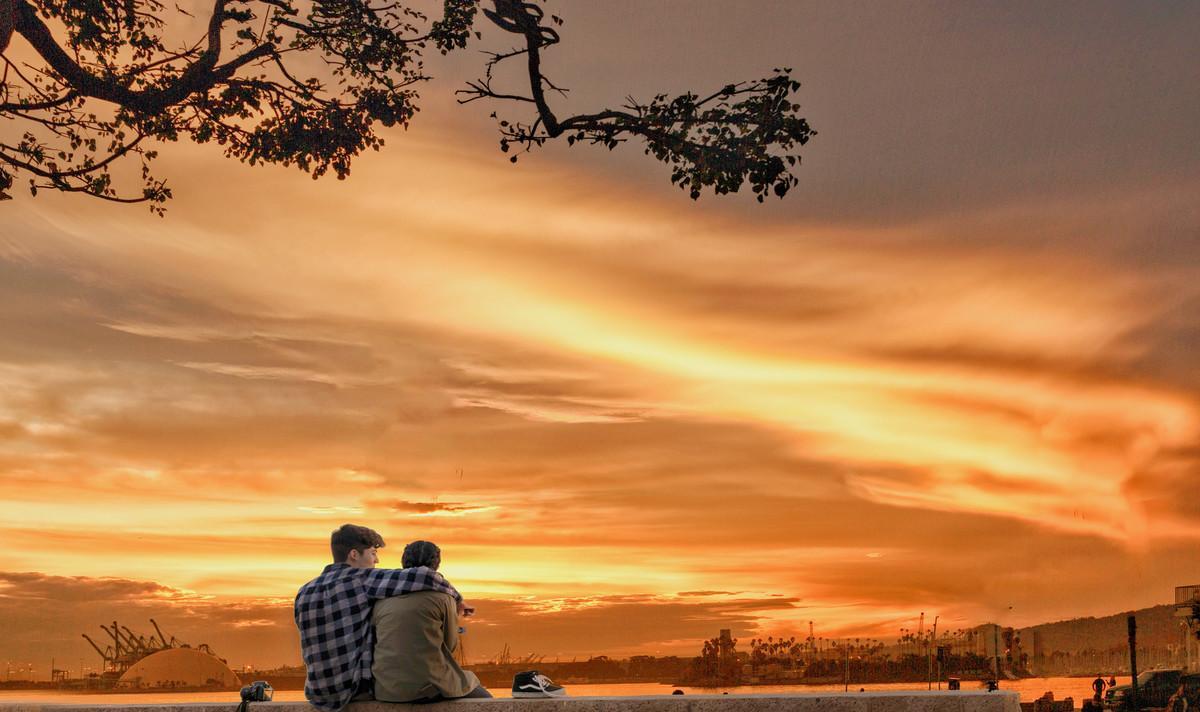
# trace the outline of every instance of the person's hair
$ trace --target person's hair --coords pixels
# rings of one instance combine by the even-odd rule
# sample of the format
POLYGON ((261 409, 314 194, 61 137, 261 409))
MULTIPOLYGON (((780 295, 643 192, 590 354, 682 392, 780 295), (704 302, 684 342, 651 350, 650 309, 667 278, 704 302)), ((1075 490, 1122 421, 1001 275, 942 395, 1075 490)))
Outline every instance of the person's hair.
POLYGON ((440 567, 441 555, 440 547, 431 542, 422 540, 418 540, 408 544, 405 548, 402 555, 402 568, 410 568, 424 566, 436 571, 440 567))
POLYGON ((342 563, 346 561, 351 550, 362 552, 369 548, 382 548, 386 545, 381 535, 369 528, 363 526, 348 524, 344 524, 332 533, 330 543, 334 563, 342 563))

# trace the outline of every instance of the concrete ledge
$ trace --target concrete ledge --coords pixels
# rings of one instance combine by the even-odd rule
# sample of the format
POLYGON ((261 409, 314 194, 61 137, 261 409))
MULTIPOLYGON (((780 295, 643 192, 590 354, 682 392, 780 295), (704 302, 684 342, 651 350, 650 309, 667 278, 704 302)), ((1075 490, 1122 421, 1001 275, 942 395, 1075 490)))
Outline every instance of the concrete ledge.
MULTIPOLYGON (((536 699, 475 699, 448 701, 431 705, 417 705, 375 702, 352 703, 345 712, 494 712, 1020 712, 1019 695, 1014 692, 959 691, 925 692, 898 691, 887 692, 718 695, 670 695, 615 697, 579 697, 536 699)), ((45 704, 32 703, 0 703, 0 712, 234 712, 236 704, 191 703, 134 705, 124 704, 45 704)), ((249 712, 315 712, 314 708, 303 702, 252 703, 249 712)))

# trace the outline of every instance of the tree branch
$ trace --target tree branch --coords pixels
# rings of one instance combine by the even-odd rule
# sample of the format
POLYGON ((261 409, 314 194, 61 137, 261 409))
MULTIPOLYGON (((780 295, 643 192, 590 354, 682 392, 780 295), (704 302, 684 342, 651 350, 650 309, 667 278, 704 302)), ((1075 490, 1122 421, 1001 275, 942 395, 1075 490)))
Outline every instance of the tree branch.
POLYGON ((800 109, 789 97, 800 85, 789 77, 790 69, 776 69, 774 76, 757 81, 729 84, 702 98, 690 92, 671 99, 661 94, 645 105, 630 99, 625 111, 611 109, 559 119, 547 101, 546 88, 564 93, 544 76, 540 49, 559 40, 557 32, 539 25, 544 15, 538 6, 521 0, 492 0, 495 10, 483 11, 500 28, 523 37, 525 48, 491 56, 484 79, 469 83, 460 104, 484 98, 533 102, 537 109, 537 119, 530 124, 501 121, 501 149, 506 152, 514 142, 528 151, 564 134, 569 145, 581 141, 613 148, 633 135, 646 141, 645 152, 672 166, 671 180, 697 199, 705 186, 719 194, 735 192, 748 181, 760 203, 769 191, 782 198, 798 181, 789 169, 800 160, 793 152, 815 134, 804 119, 794 114, 800 109), (521 54, 526 54, 530 98, 500 93, 491 87, 492 70, 498 63, 521 54))
MULTIPOLYGON (((79 94, 73 90, 67 91, 67 93, 55 98, 39 102, 31 102, 27 103, 15 102, 0 103, 0 112, 17 111, 24 112, 51 109, 65 105, 78 98, 79 94)), ((0 0, 1 3, 6 0, 0 0)))
POLYGON ((13 0, 0 0, 0 52, 5 51, 10 41, 15 29, 15 11, 13 5, 13 0))
POLYGON ((15 6, 15 31, 25 38, 50 66, 57 73, 80 94, 96 98, 120 105, 131 105, 137 97, 136 93, 114 82, 100 79, 83 68, 58 45, 47 26, 39 18, 35 9, 25 0, 7 0, 15 6))
POLYGON ((728 194, 748 182, 760 200, 772 189, 780 197, 798 181, 788 169, 799 161, 798 150, 813 134, 790 95, 799 87, 784 68, 759 81, 730 84, 708 95, 656 96, 645 104, 630 98, 623 105, 570 115, 564 110, 566 91, 546 77, 541 50, 558 43, 561 19, 542 10, 541 0, 486 0, 440 0, 445 12, 424 33, 419 25, 430 20, 412 0, 205 0, 211 11, 201 34, 172 47, 165 44, 164 0, 0 0, 0 118, 18 122, 31 130, 0 161, 0 198, 6 197, 17 174, 29 171, 34 193, 43 179, 52 188, 114 199, 110 164, 136 153, 142 161, 143 200, 162 203, 171 193, 148 173, 156 152, 139 146, 142 136, 167 143, 183 139, 220 145, 227 156, 244 162, 296 166, 318 178, 331 169, 341 178, 348 174, 353 157, 383 144, 379 126, 407 125, 417 110, 415 84, 427 81, 423 53, 431 42, 444 54, 476 37, 476 12, 518 38, 509 52, 489 52, 484 76, 456 92, 461 105, 486 98, 534 108, 523 122, 499 121, 502 151, 516 144, 526 152, 556 138, 613 148, 636 138, 648 153, 671 168, 671 181, 697 197, 703 188, 728 194), (14 34, 20 34, 41 58, 32 64, 14 64, 2 53, 14 34), (493 74, 496 65, 525 55, 518 87, 510 92, 493 74), (564 114, 561 118, 550 103, 555 92, 564 114), (304 63, 291 63, 292 52, 303 56, 304 63))
POLYGON ((135 91, 114 80, 97 77, 82 67, 60 47, 33 8, 26 0, 0 0, 16 3, 17 13, 16 29, 66 82, 81 95, 106 101, 143 114, 153 115, 179 103, 192 94, 205 92, 247 64, 270 55, 275 51, 273 43, 262 44, 223 65, 217 65, 221 52, 221 31, 225 18, 225 10, 228 0, 215 0, 213 12, 207 28, 207 46, 204 52, 173 81, 165 87, 135 91))

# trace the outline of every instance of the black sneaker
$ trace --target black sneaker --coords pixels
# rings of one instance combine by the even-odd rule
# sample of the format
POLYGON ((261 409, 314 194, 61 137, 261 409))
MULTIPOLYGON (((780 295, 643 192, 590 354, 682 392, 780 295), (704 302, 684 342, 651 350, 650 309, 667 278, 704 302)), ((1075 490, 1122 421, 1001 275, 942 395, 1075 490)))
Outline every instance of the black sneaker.
POLYGON ((547 677, 535 671, 526 671, 515 674, 512 690, 512 698, 519 698, 566 697, 566 692, 563 687, 555 684, 547 677))

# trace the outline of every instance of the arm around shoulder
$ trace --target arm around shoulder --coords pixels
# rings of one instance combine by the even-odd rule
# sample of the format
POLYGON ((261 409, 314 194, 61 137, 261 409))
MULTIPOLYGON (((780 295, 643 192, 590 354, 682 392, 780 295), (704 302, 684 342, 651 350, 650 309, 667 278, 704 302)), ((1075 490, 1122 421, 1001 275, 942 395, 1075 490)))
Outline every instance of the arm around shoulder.
POLYGON ((457 602, 461 602, 462 598, 458 592, 441 574, 426 567, 415 567, 407 569, 363 569, 363 583, 368 597, 375 600, 417 591, 428 590, 437 591, 449 595, 457 602))

